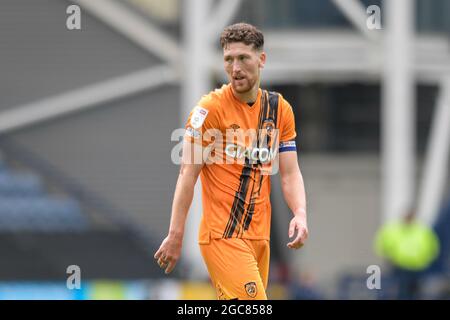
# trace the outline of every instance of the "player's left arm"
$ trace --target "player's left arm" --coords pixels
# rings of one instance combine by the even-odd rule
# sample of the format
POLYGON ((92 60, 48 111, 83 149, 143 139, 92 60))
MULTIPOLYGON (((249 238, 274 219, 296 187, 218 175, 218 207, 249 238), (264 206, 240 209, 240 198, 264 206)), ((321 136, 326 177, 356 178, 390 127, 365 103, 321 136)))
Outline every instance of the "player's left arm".
POLYGON ((290 222, 289 229, 289 238, 292 238, 295 234, 297 230, 297 234, 293 240, 286 245, 292 249, 298 249, 302 247, 308 236, 306 208, 306 196, 304 184, 297 157, 297 152, 295 151, 280 152, 279 156, 280 172, 282 191, 285 199, 294 216, 290 222))

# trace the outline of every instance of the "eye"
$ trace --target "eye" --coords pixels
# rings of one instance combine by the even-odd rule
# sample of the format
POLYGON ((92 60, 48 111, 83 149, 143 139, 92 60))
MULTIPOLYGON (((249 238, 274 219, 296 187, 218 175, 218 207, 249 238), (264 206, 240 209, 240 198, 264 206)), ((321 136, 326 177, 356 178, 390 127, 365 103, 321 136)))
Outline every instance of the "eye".
POLYGON ((232 62, 232 58, 230 57, 225 57, 225 59, 224 59, 226 63, 231 63, 232 62))

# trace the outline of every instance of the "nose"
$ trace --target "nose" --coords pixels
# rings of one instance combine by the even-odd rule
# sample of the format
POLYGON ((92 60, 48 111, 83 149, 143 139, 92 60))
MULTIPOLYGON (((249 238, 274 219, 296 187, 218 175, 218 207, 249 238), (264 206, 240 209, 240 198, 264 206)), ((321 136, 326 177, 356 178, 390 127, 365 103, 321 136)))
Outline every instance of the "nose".
POLYGON ((241 71, 241 69, 238 61, 234 61, 233 63, 232 70, 234 74, 235 74, 241 71))

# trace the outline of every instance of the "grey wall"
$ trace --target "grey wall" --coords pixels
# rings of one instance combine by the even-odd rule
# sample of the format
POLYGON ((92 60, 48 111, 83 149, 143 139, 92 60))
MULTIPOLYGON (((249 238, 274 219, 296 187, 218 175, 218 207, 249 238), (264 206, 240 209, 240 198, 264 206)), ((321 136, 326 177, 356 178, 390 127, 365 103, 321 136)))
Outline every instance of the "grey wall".
POLYGON ((308 189, 309 201, 309 220, 311 231, 310 243, 306 247, 302 257, 298 257, 301 261, 301 266, 310 272, 317 273, 318 278, 324 283, 329 283, 341 272, 353 271, 364 275, 368 266, 374 264, 380 264, 380 259, 375 256, 373 248, 374 236, 379 227, 381 221, 380 202, 380 166, 378 156, 351 154, 331 157, 317 156, 304 157, 302 164, 308 189))
MULTIPOLYGON (((126 211, 160 237, 167 231, 171 200, 178 169, 170 160, 171 143, 170 136, 172 130, 178 126, 179 87, 168 87, 145 93, 77 114, 20 130, 12 135, 15 140, 118 207, 126 211)), ((158 60, 82 10, 82 31, 70 31, 66 29, 66 8, 72 2, 61 0, 1 0, 0 5, 0 111, 11 107, 122 75, 158 64, 158 60)))
POLYGON ((66 8, 72 3, 62 0, 1 0, 0 5, 0 110, 73 89, 83 87, 96 82, 146 68, 158 62, 156 58, 136 47, 125 38, 121 36, 82 10, 81 17, 82 29, 69 31, 66 27, 66 8))
MULTIPOLYGON (((285 245, 289 240, 287 235, 289 222, 291 214, 287 207, 281 202, 274 204, 274 213, 281 222, 280 231, 282 243, 280 249, 285 251, 287 258, 294 263, 298 272, 307 273, 314 277, 327 293, 334 295, 335 281, 340 273, 350 271, 360 274, 365 274, 367 266, 374 264, 382 264, 381 260, 374 255, 373 246, 374 236, 379 227, 380 222, 380 190, 379 159, 376 155, 353 154, 340 155, 332 154, 304 154, 300 153, 299 160, 307 192, 309 237, 305 246, 297 251, 288 250, 285 245)), ((282 194, 279 188, 279 178, 275 177, 273 185, 273 195, 277 200, 282 199, 282 194)))
POLYGON ((105 107, 82 113, 17 132, 13 137, 18 142, 55 166, 116 206, 130 213, 136 221, 146 226, 154 235, 161 237, 167 231, 172 197, 178 171, 178 167, 171 162, 171 150, 175 143, 170 140, 172 130, 178 126, 178 87, 169 87, 112 103, 105 107))

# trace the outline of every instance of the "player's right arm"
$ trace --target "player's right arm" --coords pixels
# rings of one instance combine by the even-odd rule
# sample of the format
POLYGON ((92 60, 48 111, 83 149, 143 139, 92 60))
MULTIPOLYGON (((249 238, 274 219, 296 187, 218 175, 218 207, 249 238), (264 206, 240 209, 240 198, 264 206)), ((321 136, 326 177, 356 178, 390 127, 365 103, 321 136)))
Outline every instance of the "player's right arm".
POLYGON ((154 256, 161 268, 165 269, 166 274, 170 273, 174 268, 181 255, 182 244, 184 235, 185 224, 188 212, 193 199, 194 187, 204 163, 200 156, 200 160, 195 155, 202 151, 200 146, 185 139, 183 143, 183 148, 181 166, 176 186, 172 207, 171 220, 168 235, 162 242, 158 250, 154 256))
POLYGON ((208 134, 209 130, 214 130, 220 127, 219 118, 216 112, 216 106, 218 102, 211 97, 211 95, 207 95, 200 100, 198 105, 194 107, 189 116, 186 125, 186 132, 184 137, 180 172, 178 178, 173 201, 170 225, 168 235, 163 241, 160 247, 154 256, 161 268, 165 269, 166 275, 172 271, 180 257, 186 220, 189 209, 193 199, 194 187, 204 163, 205 164, 203 156, 204 152, 211 142, 208 134))

